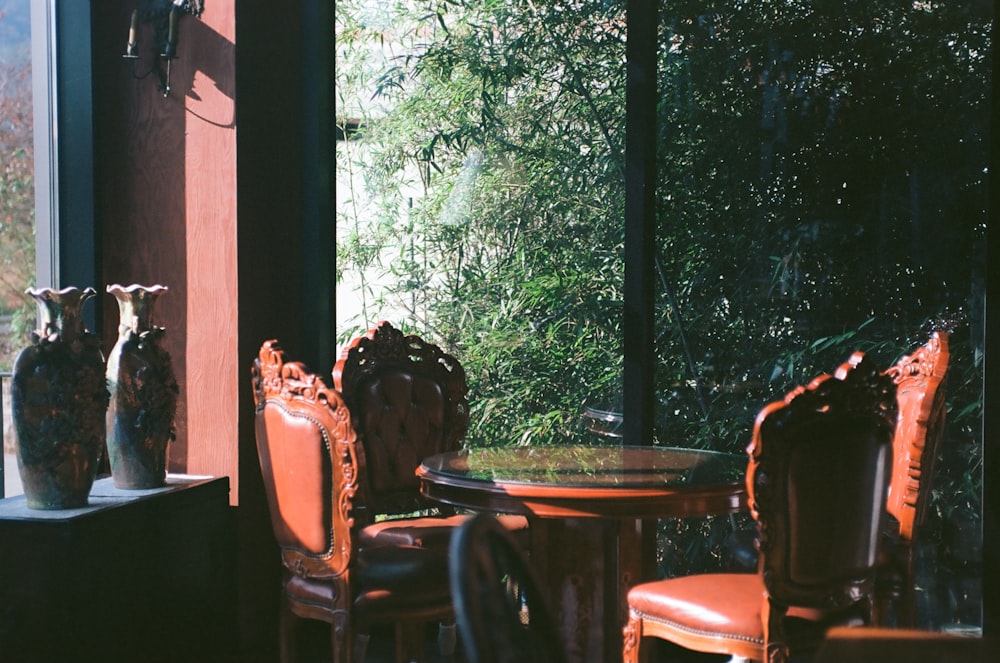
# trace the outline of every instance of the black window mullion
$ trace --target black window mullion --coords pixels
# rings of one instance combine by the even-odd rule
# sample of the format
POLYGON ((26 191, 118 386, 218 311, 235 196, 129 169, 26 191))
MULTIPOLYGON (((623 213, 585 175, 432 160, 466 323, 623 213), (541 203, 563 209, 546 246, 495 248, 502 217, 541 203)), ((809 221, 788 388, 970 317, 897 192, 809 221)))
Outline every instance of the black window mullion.
POLYGON ((627 445, 650 445, 653 439, 655 354, 654 349, 654 256, 655 244, 656 114, 657 94, 656 53, 658 6, 653 0, 629 0, 627 6, 626 82, 625 225, 625 261, 623 338, 624 356, 623 393, 623 443, 627 445))

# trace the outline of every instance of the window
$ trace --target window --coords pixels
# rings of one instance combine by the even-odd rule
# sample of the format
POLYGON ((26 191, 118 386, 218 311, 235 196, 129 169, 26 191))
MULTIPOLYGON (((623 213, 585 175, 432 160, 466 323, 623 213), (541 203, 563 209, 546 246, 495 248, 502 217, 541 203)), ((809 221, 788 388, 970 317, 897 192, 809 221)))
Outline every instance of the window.
POLYGON ((16 354, 27 344, 29 331, 34 328, 35 308, 23 294, 24 289, 35 282, 35 184, 31 13, 29 0, 7 2, 0 14, 0 143, 0 160, 4 165, 0 173, 0 260, 3 266, 0 277, 0 382, 3 388, 3 462, 0 466, 0 475, 3 479, 1 496, 21 493, 15 460, 10 402, 9 377, 16 354))
MULTIPOLYGON (((645 127, 657 150, 655 295, 654 442, 735 451, 743 449, 759 407, 862 349, 886 366, 924 342, 932 327, 952 330, 949 426, 936 486, 941 487, 926 536, 929 558, 922 619, 936 627, 960 629, 981 624, 981 512, 986 213, 992 11, 983 4, 867 2, 826 8, 810 3, 776 3, 768 13, 735 0, 706 11, 700 3, 663 6, 659 18, 656 127, 645 127)), ((586 436, 579 416, 585 405, 621 409, 623 307, 633 295, 624 283, 625 3, 425 3, 412 15, 389 1, 346 0, 337 4, 337 120, 348 140, 338 145, 338 181, 352 188, 338 199, 338 282, 341 292, 353 281, 367 307, 358 321, 338 320, 341 341, 387 314, 448 345, 465 364, 474 398, 469 444, 553 443, 586 436)), ((705 562, 720 557, 724 532, 684 526, 664 533, 664 573, 683 572, 683 542, 702 541, 705 562)))
MULTIPOLYGON (((53 1, 10 0, 0 14, 0 77, 0 144, 6 168, 2 174, 0 257, 4 262, 3 276, 0 280, 0 371, 9 371, 16 356, 37 324, 35 303, 26 301, 23 290, 30 285, 59 287, 64 283, 95 283, 92 168, 79 166, 91 163, 92 139, 90 75, 90 3, 57 3, 53 1), (73 209, 72 223, 60 224, 61 209, 73 209)), ((3 471, 6 496, 21 493, 12 444, 13 428, 10 421, 8 380, 4 379, 3 471)), ((93 309, 85 311, 88 327, 94 328, 93 309)))

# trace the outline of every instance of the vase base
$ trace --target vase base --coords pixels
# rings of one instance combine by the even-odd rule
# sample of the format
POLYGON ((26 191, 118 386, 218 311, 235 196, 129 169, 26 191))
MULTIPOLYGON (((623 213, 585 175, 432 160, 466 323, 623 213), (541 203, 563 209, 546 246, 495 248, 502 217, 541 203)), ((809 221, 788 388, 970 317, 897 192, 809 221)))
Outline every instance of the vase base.
POLYGON ((82 499, 65 500, 55 501, 49 501, 26 498, 26 505, 28 509, 51 511, 84 508, 90 504, 87 496, 82 499))
POLYGON ((141 490, 161 488, 167 485, 165 479, 158 481, 129 481, 113 477, 113 481, 115 488, 126 490, 141 490))

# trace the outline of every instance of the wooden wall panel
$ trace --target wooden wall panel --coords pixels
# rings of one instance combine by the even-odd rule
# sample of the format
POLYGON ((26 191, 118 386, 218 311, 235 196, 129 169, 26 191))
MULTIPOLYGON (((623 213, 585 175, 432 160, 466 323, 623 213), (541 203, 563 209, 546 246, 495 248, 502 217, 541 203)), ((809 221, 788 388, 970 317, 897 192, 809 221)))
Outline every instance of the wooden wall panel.
MULTIPOLYGON (((301 300, 314 296, 323 284, 305 283, 303 261, 302 68, 303 4, 280 5, 264 0, 240 0, 237 20, 235 0, 206 1, 202 18, 183 17, 179 26, 178 56, 172 65, 170 97, 160 95, 154 78, 133 79, 121 57, 127 40, 129 17, 138 0, 91 0, 93 24, 97 213, 103 262, 99 270, 106 282, 160 282, 172 289, 161 298, 156 321, 167 328, 166 346, 174 358, 181 388, 177 439, 170 451, 171 470, 230 476, 237 528, 237 567, 240 661, 275 661, 280 557, 271 529, 254 440, 250 366, 263 339, 280 338, 291 358, 303 358, 302 330, 311 323, 303 320, 301 300)), ((141 26, 139 75, 148 71, 150 26, 141 26)), ((107 348, 114 342, 118 314, 108 309, 102 325, 107 348)), ((113 297, 103 296, 105 308, 114 308, 113 297)), ((314 366, 317 372, 329 375, 330 366, 314 366)))
POLYGON ((236 180, 235 79, 234 62, 235 2, 207 3, 200 21, 188 20, 190 29, 183 33, 183 62, 179 56, 177 70, 184 85, 185 129, 185 233, 188 307, 186 312, 187 344, 188 424, 187 471, 200 474, 229 474, 234 504, 239 498, 238 448, 239 389, 248 387, 239 380, 244 374, 237 360, 238 317, 236 180))
MULTIPOLYGON (((181 390, 176 421, 177 437, 169 452, 170 471, 230 476, 234 504, 238 493, 238 410, 236 234, 236 175, 234 79, 235 2, 210 2, 201 17, 184 16, 179 20, 177 56, 171 63, 169 97, 159 91, 155 72, 147 75, 153 63, 153 26, 141 23, 138 31, 140 59, 132 64, 122 59, 133 2, 93 2, 96 176, 103 283, 159 283, 171 289, 159 299, 155 321, 167 329, 164 345, 172 357, 181 390)), ((118 316, 113 298, 104 294, 103 334, 106 349, 114 343, 118 316)))

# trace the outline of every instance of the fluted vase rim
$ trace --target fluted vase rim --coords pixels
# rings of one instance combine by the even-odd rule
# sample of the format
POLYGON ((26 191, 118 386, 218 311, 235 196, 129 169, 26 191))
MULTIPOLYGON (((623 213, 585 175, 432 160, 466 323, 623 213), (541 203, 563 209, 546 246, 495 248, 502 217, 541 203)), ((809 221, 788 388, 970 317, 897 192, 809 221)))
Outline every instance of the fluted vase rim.
POLYGON ((74 286, 68 286, 60 289, 49 287, 28 287, 24 292, 28 295, 36 298, 40 298, 49 294, 61 297, 79 294, 82 301, 96 294, 96 290, 92 287, 79 288, 74 286))
POLYGON ((147 292, 151 294, 160 294, 167 291, 169 288, 160 284, 148 286, 134 283, 127 286, 119 284, 110 284, 106 287, 106 291, 111 294, 115 294, 119 293, 130 294, 139 291, 147 292))

